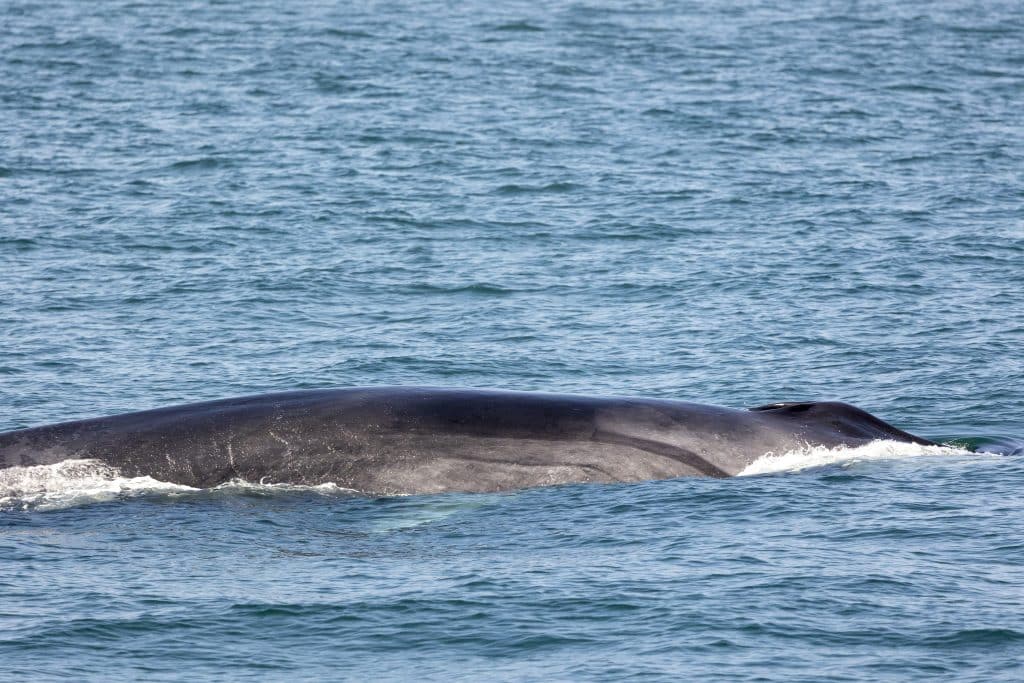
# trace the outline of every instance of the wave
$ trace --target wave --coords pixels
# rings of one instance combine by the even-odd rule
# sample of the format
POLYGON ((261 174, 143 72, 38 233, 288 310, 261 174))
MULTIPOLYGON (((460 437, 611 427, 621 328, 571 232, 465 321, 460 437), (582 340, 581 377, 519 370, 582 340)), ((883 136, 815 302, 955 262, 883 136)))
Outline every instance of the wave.
POLYGON ((789 472, 797 472, 808 469, 840 464, 851 464, 857 462, 908 458, 926 456, 966 456, 973 455, 972 451, 959 447, 947 445, 933 446, 886 440, 877 440, 858 447, 836 447, 810 446, 780 454, 767 453, 746 467, 736 476, 745 476, 789 472))
POLYGON ((152 493, 173 494, 198 490, 191 487, 164 482, 148 477, 123 477, 118 469, 96 460, 79 459, 63 461, 52 465, 18 466, 0 470, 0 510, 21 509, 52 510, 95 502, 100 502, 152 493))
MULTIPOLYGON (((79 459, 63 461, 52 465, 18 466, 0 470, 0 510, 54 510, 100 502, 151 495, 168 496, 180 496, 204 491, 197 488, 161 481, 148 476, 138 477, 125 477, 119 470, 98 460, 79 459)), ((296 492, 314 492, 327 495, 358 493, 332 483, 310 486, 281 483, 255 483, 235 479, 207 491, 263 495, 296 492)))

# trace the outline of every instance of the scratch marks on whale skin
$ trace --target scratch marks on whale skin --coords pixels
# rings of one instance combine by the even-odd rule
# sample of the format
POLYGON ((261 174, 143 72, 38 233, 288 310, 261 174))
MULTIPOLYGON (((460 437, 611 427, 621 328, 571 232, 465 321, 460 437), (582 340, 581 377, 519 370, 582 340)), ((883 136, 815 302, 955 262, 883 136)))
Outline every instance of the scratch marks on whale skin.
POLYGON ((287 440, 280 436, 272 430, 268 430, 268 433, 271 437, 285 446, 285 455, 291 454, 292 448, 291 443, 287 440))

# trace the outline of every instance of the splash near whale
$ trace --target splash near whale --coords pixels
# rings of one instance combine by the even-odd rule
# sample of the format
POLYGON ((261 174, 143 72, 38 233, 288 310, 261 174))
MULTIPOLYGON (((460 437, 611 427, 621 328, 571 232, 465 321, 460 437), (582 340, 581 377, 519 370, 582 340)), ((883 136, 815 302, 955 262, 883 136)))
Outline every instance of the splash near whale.
POLYGON ((423 387, 376 387, 297 391, 198 403, 0 433, 0 468, 31 467, 86 460, 112 467, 125 477, 145 477, 182 486, 206 488, 237 480, 270 484, 333 485, 373 495, 501 491, 528 487, 587 482, 630 482, 691 476, 726 477, 742 473, 763 456, 811 448, 859 447, 881 440, 936 446, 932 441, 907 433, 854 406, 838 402, 775 403, 745 410, 671 400, 423 387))

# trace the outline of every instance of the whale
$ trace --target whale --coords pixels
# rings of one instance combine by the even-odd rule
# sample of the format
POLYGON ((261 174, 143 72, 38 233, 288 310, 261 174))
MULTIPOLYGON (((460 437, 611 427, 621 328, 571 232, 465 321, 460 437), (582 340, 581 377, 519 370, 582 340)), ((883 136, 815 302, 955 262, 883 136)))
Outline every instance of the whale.
POLYGON ((203 489, 238 480, 256 483, 330 484, 371 495, 429 494, 451 492, 492 492, 560 484, 634 482, 685 477, 731 477, 765 455, 812 447, 857 447, 879 439, 929 445, 937 444, 897 428, 853 405, 833 401, 776 403, 743 409, 657 398, 609 397, 499 390, 393 386, 302 390, 203 402, 15 430, 0 434, 0 468, 52 465, 70 460, 100 461, 127 477, 145 477, 203 489))

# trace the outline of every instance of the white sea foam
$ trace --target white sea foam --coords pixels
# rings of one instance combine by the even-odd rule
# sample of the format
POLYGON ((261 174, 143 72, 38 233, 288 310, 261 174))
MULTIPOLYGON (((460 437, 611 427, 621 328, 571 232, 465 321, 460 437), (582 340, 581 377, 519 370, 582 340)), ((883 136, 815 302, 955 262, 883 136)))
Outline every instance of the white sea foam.
POLYGON ((240 479, 233 479, 213 488, 214 491, 231 491, 256 493, 289 492, 309 491, 328 495, 343 493, 360 493, 356 490, 340 486, 332 482, 315 485, 305 485, 285 483, 255 483, 240 479))
POLYGON ((0 509, 29 508, 48 510, 68 507, 93 502, 101 502, 121 497, 154 493, 179 493, 197 490, 190 487, 159 481, 150 477, 123 477, 118 469, 96 460, 79 459, 63 461, 52 465, 13 467, 0 470, 0 509))
POLYGON ((859 447, 840 447, 834 448, 810 446, 780 454, 768 453, 756 460, 740 472, 738 476, 744 476, 783 472, 796 472, 807 469, 837 464, 848 465, 859 462, 877 460, 897 459, 926 456, 960 456, 971 455, 971 451, 949 446, 932 446, 885 440, 878 440, 859 447))
MULTIPOLYGON (((178 495, 202 490, 191 487, 165 482, 149 477, 126 477, 116 468, 97 460, 79 459, 62 461, 56 464, 0 469, 0 510, 25 509, 50 510, 141 495, 178 495)), ((209 490, 218 492, 265 493, 269 494, 306 491, 329 495, 356 492, 332 483, 309 486, 281 483, 256 483, 235 479, 209 490)))

